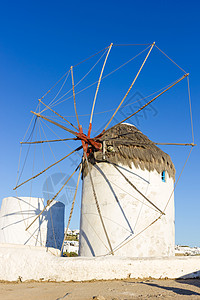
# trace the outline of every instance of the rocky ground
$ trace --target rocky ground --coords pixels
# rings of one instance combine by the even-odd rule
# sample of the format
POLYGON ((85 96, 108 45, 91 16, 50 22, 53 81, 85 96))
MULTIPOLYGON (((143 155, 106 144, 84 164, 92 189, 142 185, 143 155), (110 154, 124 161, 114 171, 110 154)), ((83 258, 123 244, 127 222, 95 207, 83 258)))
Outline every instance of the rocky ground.
POLYGON ((0 283, 0 299, 7 300, 17 300, 21 299, 32 300, 66 300, 70 299, 81 300, 88 300, 92 299, 99 300, 144 299, 200 299, 200 279, 180 280, 155 280, 151 279, 145 280, 136 280, 131 279, 127 280, 100 281, 84 282, 78 282, 62 283, 48 282, 8 283, 4 282, 0 283))

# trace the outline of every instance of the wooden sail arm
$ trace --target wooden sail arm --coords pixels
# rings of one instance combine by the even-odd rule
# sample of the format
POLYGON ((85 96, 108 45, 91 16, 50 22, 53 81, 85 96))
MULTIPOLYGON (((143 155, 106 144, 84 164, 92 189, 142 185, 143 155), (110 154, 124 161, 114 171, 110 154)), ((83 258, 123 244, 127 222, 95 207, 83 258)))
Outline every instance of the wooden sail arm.
POLYGON ((109 121, 105 127, 104 130, 106 130, 106 129, 109 125, 120 108, 123 103, 127 97, 132 88, 140 73, 147 59, 150 54, 150 52, 151 52, 154 45, 155 45, 155 41, 151 46, 149 51, 146 56, 141 66, 129 88, 124 97, 117 108, 109 121))
POLYGON ((74 107, 75 112, 78 126, 78 129, 80 127, 78 115, 76 106, 75 93, 74 80, 73 71, 73 67, 72 65, 70 69, 71 71, 72 85, 73 93, 74 107))
POLYGON ((86 161, 88 170, 88 172, 90 180, 93 193, 97 209, 100 219, 105 235, 110 249, 112 255, 114 255, 113 249, 107 232, 104 222, 101 212, 99 204, 96 193, 93 180, 92 177, 90 168, 86 152, 84 150, 84 157, 86 161))
POLYGON ((67 139, 62 139, 48 140, 37 141, 31 142, 20 142, 20 144, 38 144, 44 143, 48 142, 46 143, 53 142, 65 141, 72 140, 80 140, 77 138, 65 138, 67 139))
POLYGON ((55 114, 57 115, 65 121, 70 125, 73 127, 75 127, 73 128, 77 130, 79 129, 74 126, 74 125, 61 115, 55 111, 47 105, 40 99, 37 100, 40 102, 55 114))
POLYGON ((80 166, 78 178, 76 186, 74 195, 71 208, 69 217, 67 225, 65 232, 63 241, 61 249, 61 253, 60 253, 62 256, 62 253, 64 245, 65 238, 67 237, 67 231, 68 231, 72 216, 74 208, 74 206, 76 198, 78 188, 81 176, 82 170, 82 163, 80 166))
POLYGON ((27 180, 16 186, 13 190, 15 190, 24 184, 30 181, 31 180, 36 178, 52 167, 54 166, 65 159, 65 158, 69 157, 69 156, 77 151, 78 151, 83 148, 81 147, 83 146, 81 146, 77 148, 71 152, 67 155, 62 158, 51 165, 39 173, 35 175, 27 180))
POLYGON ((63 189, 72 177, 76 172, 78 169, 80 165, 80 163, 77 168, 75 170, 70 176, 60 189, 54 196, 53 198, 47 201, 47 204, 44 208, 31 223, 26 229, 26 231, 31 227, 40 216, 46 209, 55 199, 63 189))
POLYGON ((111 43, 108 49, 107 54, 104 61, 103 67, 102 67, 101 71, 97 85, 97 86, 93 102, 90 118, 88 133, 88 137, 90 137, 92 125, 92 121, 94 112, 94 109, 99 88, 101 81, 102 77, 105 67, 110 51, 113 45, 113 43, 111 43))
POLYGON ((109 164, 110 162, 115 168, 124 178, 140 195, 146 200, 163 215, 165 215, 165 213, 163 212, 150 200, 139 190, 137 188, 124 174, 124 173, 120 171, 118 167, 113 163, 112 164, 109 160, 109 164))
POLYGON ((31 113, 32 113, 38 117, 39 117, 59 127, 72 134, 76 136, 78 136, 78 132, 72 131, 74 130, 69 129, 66 127, 46 117, 38 113, 31 111, 31 113))
MULTIPOLYGON (((160 93, 158 95, 148 102, 135 112, 123 120, 113 126, 113 128, 124 122, 130 118, 135 115, 139 112, 145 108, 159 97, 174 86, 185 78, 190 74, 188 73, 184 75, 171 85, 166 89, 160 93)), ((105 129, 104 129, 100 135, 103 135, 101 134, 105 133, 105 129)))

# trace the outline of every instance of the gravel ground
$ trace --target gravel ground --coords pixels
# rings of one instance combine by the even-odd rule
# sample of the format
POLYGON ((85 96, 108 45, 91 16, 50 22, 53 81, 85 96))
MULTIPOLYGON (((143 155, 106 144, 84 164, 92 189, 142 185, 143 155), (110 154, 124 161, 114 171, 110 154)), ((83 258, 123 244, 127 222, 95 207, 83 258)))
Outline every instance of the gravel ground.
POLYGON ((67 283, 43 282, 12 283, 0 282, 0 299, 5 300, 17 300, 21 299, 32 300, 66 300, 70 299, 81 300, 87 300, 94 299, 99 300, 144 299, 200 299, 200 279, 180 280, 155 280, 151 279, 147 280, 134 280, 131 279, 127 280, 100 281, 82 282, 71 282, 67 283))

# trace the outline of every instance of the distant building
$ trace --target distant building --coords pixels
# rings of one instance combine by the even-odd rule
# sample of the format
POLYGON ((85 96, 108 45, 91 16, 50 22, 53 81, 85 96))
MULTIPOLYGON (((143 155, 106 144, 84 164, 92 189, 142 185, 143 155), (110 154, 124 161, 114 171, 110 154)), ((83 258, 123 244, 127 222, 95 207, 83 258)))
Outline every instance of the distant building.
POLYGON ((77 241, 65 241, 64 243, 63 252, 69 252, 67 253, 74 252, 77 254, 78 254, 79 244, 79 242, 77 241))

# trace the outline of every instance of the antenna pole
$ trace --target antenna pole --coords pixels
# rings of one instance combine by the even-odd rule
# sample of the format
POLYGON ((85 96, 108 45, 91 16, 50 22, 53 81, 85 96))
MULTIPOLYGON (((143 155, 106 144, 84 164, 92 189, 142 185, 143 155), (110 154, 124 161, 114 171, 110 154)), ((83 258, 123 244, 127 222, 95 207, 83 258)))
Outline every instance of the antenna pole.
POLYGON ((106 129, 109 125, 118 111, 121 106, 125 100, 132 88, 140 73, 147 59, 150 54, 151 50, 152 51, 154 44, 155 46, 155 41, 151 46, 151 47, 142 64, 132 83, 124 97, 117 108, 109 121, 105 127, 104 130, 106 130, 106 129))

